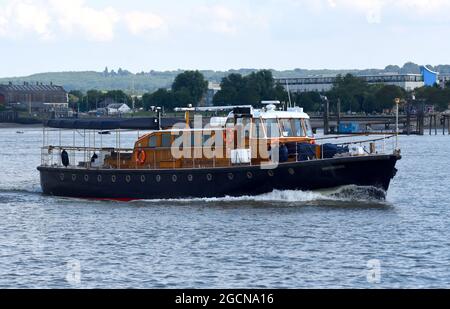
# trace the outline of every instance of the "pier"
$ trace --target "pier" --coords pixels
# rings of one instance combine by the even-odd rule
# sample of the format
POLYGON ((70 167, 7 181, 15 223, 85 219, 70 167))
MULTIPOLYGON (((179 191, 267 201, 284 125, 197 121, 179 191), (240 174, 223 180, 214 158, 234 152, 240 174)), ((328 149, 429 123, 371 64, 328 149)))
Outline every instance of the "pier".
MULTIPOLYGON (((314 129, 324 129, 324 134, 369 133, 395 134, 396 126, 396 115, 352 115, 330 114, 326 112, 324 114, 311 117, 311 122, 314 129), (348 131, 344 132, 341 130, 343 126, 353 125, 353 132, 348 131)), ((442 113, 431 113, 427 114, 423 113, 411 114, 408 113, 399 115, 399 133, 407 135, 424 135, 427 133, 430 135, 436 135, 440 134, 445 135, 450 134, 450 114, 442 113)))

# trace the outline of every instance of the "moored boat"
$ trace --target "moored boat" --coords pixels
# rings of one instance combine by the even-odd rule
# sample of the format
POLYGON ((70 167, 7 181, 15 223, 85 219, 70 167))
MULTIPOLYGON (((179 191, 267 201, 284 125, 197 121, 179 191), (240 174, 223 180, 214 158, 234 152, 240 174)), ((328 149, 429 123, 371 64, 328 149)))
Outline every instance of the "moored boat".
POLYGON ((181 108, 176 111, 185 112, 185 121, 168 121, 161 118, 113 121, 64 120, 48 121, 47 127, 61 129, 69 128, 91 132, 109 130, 116 133, 116 147, 104 147, 101 142, 89 139, 89 146, 63 146, 46 145, 44 128, 44 145, 42 149, 42 164, 38 167, 44 194, 69 197, 119 200, 193 198, 258 195, 276 190, 316 190, 350 185, 375 187, 387 191, 396 171, 395 164, 401 157, 398 149, 390 153, 382 152, 387 137, 369 140, 346 141, 338 144, 326 142, 331 138, 316 138, 313 134, 308 115, 300 108, 289 108, 281 111, 273 101, 260 110, 249 106, 202 108, 181 108), (120 147, 120 135, 123 130, 148 130, 145 134, 139 136, 133 148, 125 149, 120 147), (223 124, 216 118, 206 126, 200 117, 190 118, 192 112, 230 112, 223 120, 223 124))

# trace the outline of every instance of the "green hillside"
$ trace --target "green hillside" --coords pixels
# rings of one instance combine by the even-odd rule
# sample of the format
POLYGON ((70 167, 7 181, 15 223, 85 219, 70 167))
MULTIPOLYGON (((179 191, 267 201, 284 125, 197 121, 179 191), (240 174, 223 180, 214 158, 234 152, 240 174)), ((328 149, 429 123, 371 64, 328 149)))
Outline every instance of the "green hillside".
MULTIPOLYGON (((183 70, 171 71, 157 71, 145 72, 134 74, 125 70, 120 69, 116 72, 107 70, 103 72, 86 71, 82 72, 64 72, 42 73, 24 77, 0 78, 0 83, 6 83, 10 82, 17 83, 29 82, 30 83, 41 82, 47 84, 51 82, 55 84, 64 86, 68 91, 73 90, 79 90, 86 91, 91 89, 102 90, 109 90, 120 89, 130 93, 140 94, 148 92, 152 92, 160 88, 169 88, 175 78, 183 70)), ((419 65, 412 63, 407 63, 402 67, 391 65, 383 69, 351 70, 313 70, 297 69, 282 71, 272 70, 274 77, 299 77, 331 75, 344 74, 348 73, 365 75, 369 74, 392 73, 419 73, 419 65)), ((256 69, 238 69, 240 70, 219 71, 205 70, 201 71, 207 80, 214 82, 220 82, 223 77, 231 73, 238 73, 245 75, 258 70, 256 69)), ((431 68, 442 73, 450 73, 450 65, 439 65, 431 68)))

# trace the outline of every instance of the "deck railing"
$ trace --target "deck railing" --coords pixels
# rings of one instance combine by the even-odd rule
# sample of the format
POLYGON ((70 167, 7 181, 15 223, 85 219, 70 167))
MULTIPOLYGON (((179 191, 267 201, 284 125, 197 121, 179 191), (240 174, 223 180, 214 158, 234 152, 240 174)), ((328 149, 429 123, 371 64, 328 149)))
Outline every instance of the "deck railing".
MULTIPOLYGON (((41 148, 41 165, 49 167, 63 167, 62 159, 61 155, 63 151, 67 152, 69 160, 68 168, 95 169, 115 168, 122 169, 145 169, 178 168, 180 160, 171 159, 170 148, 162 148, 158 149, 152 148, 151 156, 147 158, 147 162, 143 164, 139 164, 133 156, 134 149, 124 148, 108 148, 61 146, 46 146, 41 148), (95 153, 98 158, 93 159, 95 153)), ((338 146, 357 146, 365 153, 359 155, 372 155, 390 153, 395 153, 397 150, 393 142, 389 148, 389 141, 393 139, 395 135, 386 136, 368 139, 344 140, 359 137, 367 137, 367 135, 355 135, 353 136, 345 135, 343 136, 329 136, 315 139, 317 147, 320 147, 320 156, 313 159, 324 159, 324 144, 331 143, 338 146)), ((249 166, 256 165, 253 157, 250 163, 238 164, 232 164, 230 157, 222 158, 214 157, 209 159, 205 158, 202 159, 193 157, 181 159, 183 168, 209 168, 233 166, 249 166)), ((296 154, 290 153, 290 161, 299 161, 298 145, 299 143, 295 143, 296 154)), ((196 148, 192 147, 190 151, 203 150, 203 148, 196 148)), ((147 150, 151 148, 139 148, 145 150, 147 150)))

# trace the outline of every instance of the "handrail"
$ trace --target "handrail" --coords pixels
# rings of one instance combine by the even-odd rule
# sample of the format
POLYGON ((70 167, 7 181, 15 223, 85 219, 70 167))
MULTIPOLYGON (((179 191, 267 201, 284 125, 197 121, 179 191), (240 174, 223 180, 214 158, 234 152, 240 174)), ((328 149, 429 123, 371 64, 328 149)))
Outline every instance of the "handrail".
POLYGON ((390 135, 392 136, 382 137, 384 138, 373 139, 367 140, 357 141, 342 143, 335 144, 338 145, 347 145, 360 144, 364 143, 373 142, 381 141, 389 139, 396 137, 396 135, 390 135))
MULTIPOLYGON (((350 134, 333 136, 329 137, 315 138, 314 140, 318 141, 322 140, 337 139, 343 138, 358 137, 363 136, 380 135, 384 135, 381 133, 356 133, 354 134, 350 134)), ((388 136, 394 137, 396 135, 394 134, 389 134, 388 136)), ((382 139, 384 139, 383 137, 382 139)))
POLYGON ((90 150, 94 150, 92 151, 99 150, 108 150, 119 151, 130 152, 134 151, 134 149, 128 148, 124 148, 104 147, 80 147, 66 146, 68 147, 62 146, 55 146, 50 145, 46 146, 40 148, 43 150, 47 150, 51 149, 62 150, 73 151, 90 150))

